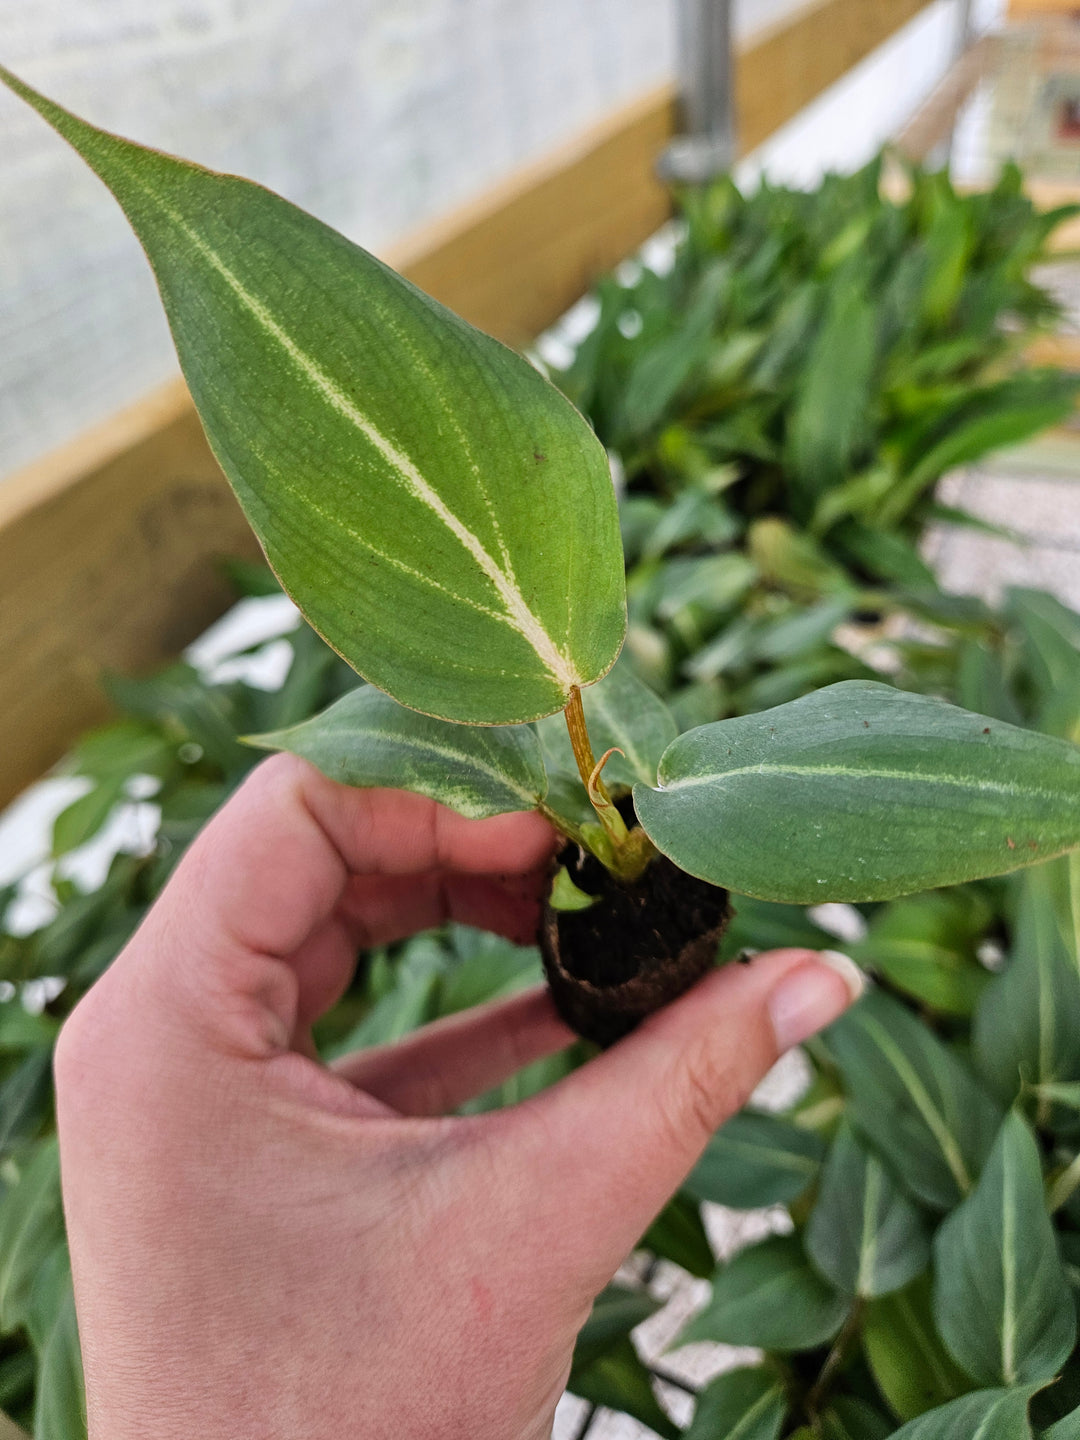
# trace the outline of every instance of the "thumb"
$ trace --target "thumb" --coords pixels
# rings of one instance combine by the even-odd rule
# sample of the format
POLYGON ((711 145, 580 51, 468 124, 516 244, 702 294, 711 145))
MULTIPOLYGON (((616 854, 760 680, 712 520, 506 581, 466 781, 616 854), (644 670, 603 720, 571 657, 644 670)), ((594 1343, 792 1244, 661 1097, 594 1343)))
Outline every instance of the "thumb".
POLYGON ((540 1218, 540 1233, 560 1234, 579 1252, 569 1262, 600 1270, 598 1283, 604 1283, 695 1164, 712 1133, 742 1106, 778 1056, 836 1019, 862 992, 864 980, 854 963, 839 953, 786 949, 761 954, 748 965, 731 964, 709 976, 607 1052, 516 1110, 520 1142, 535 1151, 521 1161, 545 1182, 532 1190, 533 1205, 553 1212, 540 1218))

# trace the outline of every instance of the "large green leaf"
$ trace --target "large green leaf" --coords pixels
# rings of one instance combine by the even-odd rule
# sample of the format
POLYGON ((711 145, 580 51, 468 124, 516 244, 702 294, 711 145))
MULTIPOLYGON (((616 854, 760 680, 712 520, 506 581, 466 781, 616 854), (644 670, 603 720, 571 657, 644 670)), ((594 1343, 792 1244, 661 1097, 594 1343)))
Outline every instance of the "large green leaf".
MULTIPOLYGON (((1061 931, 1052 890, 1052 866, 1025 874, 1019 914, 1014 930, 1010 961, 1004 973, 996 977, 983 995, 975 1016, 972 1047, 978 1068, 1005 1104, 1013 1102, 1025 1087, 1042 1087, 1080 1080, 1080 976, 1061 931)), ((1036 1119, 1040 1125, 1053 1120, 1054 1108, 1047 1091, 1038 1092, 1036 1119)))
POLYGON ((1066 742, 963 711, 929 696, 904 693, 877 682, 848 681, 760 714, 723 721, 683 734, 668 748, 660 765, 658 789, 635 786, 635 807, 645 829, 660 849, 689 873, 737 892, 793 903, 884 899, 915 890, 999 874, 1080 846, 1080 749, 1066 742))
POLYGON ((406 708, 372 686, 360 686, 311 719, 285 730, 248 738, 251 744, 301 755, 334 780, 353 786, 399 788, 424 794, 471 818, 536 808, 547 792, 547 779, 539 743, 531 726, 475 726, 453 725, 406 708))
POLYGON ((832 1338, 843 1323, 850 1302, 820 1278, 809 1264, 797 1236, 773 1237, 743 1250, 717 1271, 709 1304, 678 1337, 679 1345, 705 1340, 785 1352, 812 1348, 832 1338))
POLYGON ((1017 1387, 973 1392, 919 1417, 895 1432, 892 1440, 1032 1440, 1032 1433, 1027 1416, 1028 1404, 1037 1387, 1017 1387))
POLYGON ((582 418, 529 363, 458 319, 345 238, 263 188, 135 145, 86 124, 0 69, 0 77, 60 133, 114 192, 151 260, 187 381, 210 440, 276 573, 315 628, 364 676, 415 709, 461 722, 506 723, 529 720, 563 707, 572 686, 592 683, 612 665, 624 634, 623 574, 616 505, 604 450, 582 418))
POLYGON ((1018 1112, 1008 1114, 985 1168, 971 1195, 945 1220, 934 1240, 934 1314, 939 1331, 955 1358, 975 1380, 985 1385, 1046 1382, 1053 1378, 1076 1342, 1075 1305, 1062 1267, 1045 1201, 1041 1163, 1035 1139, 1018 1112))
POLYGON ((733 1440, 778 1440, 787 1408, 787 1399, 779 1375, 771 1370, 759 1366, 729 1371, 712 1380, 699 1395, 691 1426, 684 1432, 685 1440, 717 1440, 720 1436, 733 1440))
POLYGON ((970 1072, 927 1026, 891 997, 872 991, 825 1033, 826 1045, 842 1072, 852 1121, 890 1161, 899 1180, 919 1200, 940 1210, 951 1209, 970 1189, 994 1143, 1003 1112, 979 1086, 970 1072))
POLYGON ((910 1420, 973 1389, 973 1382, 959 1369, 945 1348, 932 1320, 930 1277, 924 1274, 904 1289, 873 1301, 866 1307, 861 1334, 862 1346, 870 1369, 885 1400, 901 1421, 910 1420))
POLYGON ((730 1119, 713 1135, 685 1187, 700 1199, 739 1209, 750 1209, 776 1204, 787 1204, 797 1199, 817 1176, 827 1147, 818 1135, 777 1116, 745 1110, 730 1119))
POLYGON ((832 1285, 849 1294, 867 1299, 902 1288, 924 1269, 929 1259, 929 1240, 919 1211, 899 1188, 876 1154, 857 1137, 846 1121, 840 1127, 824 1169, 818 1198, 806 1228, 806 1250, 813 1264, 832 1285))

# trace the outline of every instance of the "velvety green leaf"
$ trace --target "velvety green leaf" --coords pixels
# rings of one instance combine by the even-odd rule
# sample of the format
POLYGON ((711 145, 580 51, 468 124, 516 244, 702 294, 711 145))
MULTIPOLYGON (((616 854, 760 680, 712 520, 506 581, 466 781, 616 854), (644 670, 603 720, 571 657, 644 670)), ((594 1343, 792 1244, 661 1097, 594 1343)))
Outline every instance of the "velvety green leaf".
POLYGON ((716 1260, 701 1218, 699 1203, 690 1195, 680 1191, 663 1209, 647 1230, 640 1243, 641 1247, 679 1266, 691 1274, 700 1278, 710 1278, 715 1268, 716 1260))
POLYGON ((836 685, 761 714, 722 721, 682 735, 668 748, 660 765, 658 789, 635 786, 636 813, 656 846, 688 872, 734 891, 792 903, 886 899, 909 891, 998 874, 1059 854, 1080 844, 1080 747, 968 713, 932 697, 905 693, 875 682, 853 681, 836 685), (793 833, 807 838, 803 844, 790 844, 793 833))
POLYGON ((978 1383, 1014 1385, 1051 1380, 1072 1350, 1077 1335, 1074 1302, 1060 1262, 1053 1229, 1046 1208, 1040 1157, 1034 1138, 1018 1112, 1007 1115, 997 1142, 971 1195, 944 1222, 934 1240, 934 1314, 939 1331, 955 1358, 978 1383))
POLYGON ((913 1420, 894 1433, 893 1440, 1032 1440, 1032 1433, 1027 1416, 1028 1405, 1036 1387, 1017 1387, 1006 1389, 991 1389, 973 1392, 913 1420))
POLYGON ((421 793, 473 819, 534 808, 545 797, 547 785, 543 759, 535 733, 530 726, 458 726, 409 710, 372 686, 362 686, 339 699, 323 713, 287 730, 247 738, 249 743, 265 749, 290 751, 307 759, 335 781, 355 786, 397 788, 421 793))
POLYGON ((994 1143, 1003 1112, 981 1088, 961 1061, 922 1023, 900 1003, 873 990, 824 1033, 828 1049, 842 1072, 852 1121, 889 1160, 895 1175, 915 1197, 933 1208, 951 1209, 970 1189, 994 1143))
POLYGON ((677 1345, 706 1340, 729 1344, 757 1346, 767 1350, 785 1352, 812 1348, 831 1339, 844 1321, 850 1302, 819 1277, 808 1263, 797 1235, 771 1238, 743 1250, 716 1272, 710 1303, 679 1336, 677 1345))
POLYGON ((34 1283, 39 1271, 64 1234, 60 1188, 58 1148, 53 1138, 43 1142, 34 1149, 21 1172, 18 1182, 0 1194, 0 1331, 10 1331, 24 1324, 29 1316, 34 1283))
MULTIPOLYGON (((973 1028, 973 1052, 979 1070, 1003 1102, 1009 1104, 1026 1088, 1080 1080, 1080 974, 1061 933, 1052 890, 1052 867, 1043 867, 1025 874, 1017 923, 1013 931, 1009 963, 1003 974, 995 977, 980 1001, 973 1028)), ((1052 1120, 1054 1108, 1043 1092, 1036 1101, 1036 1122, 1043 1126, 1052 1120)))
POLYGON ((933 1323, 929 1275, 924 1275, 902 1290, 875 1300, 866 1307, 861 1334, 863 1351, 880 1392, 900 1420, 910 1420, 971 1390, 974 1383, 961 1371, 946 1349, 933 1323))
POLYGON ((805 1239, 807 1255, 830 1284, 850 1295, 869 1298, 902 1288, 924 1269, 929 1259, 929 1240, 919 1211, 896 1184, 876 1154, 864 1144, 845 1121, 837 1133, 823 1171, 818 1198, 809 1219, 805 1239))
POLYGON ((571 405, 522 358, 462 322, 343 237, 260 186, 148 150, 91 127, 0 70, 0 77, 60 132, 114 192, 151 260, 187 381, 208 436, 280 580, 316 629, 366 677, 412 708, 461 722, 506 723, 530 720, 565 706, 571 687, 599 679, 616 657, 624 634, 623 575, 616 506, 605 450, 571 405))
MULTIPOLYGON (((622 658, 603 680, 582 692, 582 704, 596 760, 614 746, 625 753, 612 755, 603 772, 606 784, 631 786, 638 781, 654 785, 660 758, 677 734, 676 723, 664 702, 637 677, 628 661, 622 658)), ((575 779, 578 774, 564 716, 558 713, 538 722, 536 727, 550 768, 575 779)))
POLYGON ((700 1199, 739 1209, 751 1209, 776 1204, 787 1204, 797 1199, 818 1176, 827 1146, 818 1135, 771 1114, 744 1111, 731 1118, 714 1134, 686 1183, 686 1188, 700 1199))
POLYGON ((989 907, 969 890, 938 890, 900 899, 880 908, 871 918, 866 938, 846 948, 852 959, 886 977, 892 985, 942 1013, 968 1017, 991 978, 976 959, 976 948, 991 919, 989 907))
POLYGON ((787 1410, 787 1396, 776 1372, 759 1366, 725 1372, 709 1383, 699 1395, 692 1422, 684 1434, 686 1440, 717 1440, 720 1436, 730 1440, 778 1440, 787 1410))

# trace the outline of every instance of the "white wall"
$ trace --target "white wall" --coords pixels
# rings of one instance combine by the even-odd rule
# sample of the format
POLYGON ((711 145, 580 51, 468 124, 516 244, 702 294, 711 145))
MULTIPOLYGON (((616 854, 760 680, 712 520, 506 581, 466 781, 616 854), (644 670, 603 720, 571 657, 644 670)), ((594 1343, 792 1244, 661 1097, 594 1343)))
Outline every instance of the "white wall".
MULTIPOLYGON (((480 189, 617 104, 671 74, 674 54, 674 0, 289 0, 1 0, 0 59, 30 82, 98 124, 215 167, 237 171, 265 183, 374 249, 480 189)), ((103 187, 32 112, 5 92, 0 94, 0 478, 136 398, 174 372, 175 361, 148 270, 124 220, 103 187)), ((770 169, 802 174, 822 163, 857 164, 941 72, 943 21, 915 21, 914 38, 854 93, 843 84, 769 145, 770 169)), ((737 0, 735 32, 743 37, 799 7, 803 0, 737 0)), ((958 0, 938 0, 933 12, 947 11, 958 0)))

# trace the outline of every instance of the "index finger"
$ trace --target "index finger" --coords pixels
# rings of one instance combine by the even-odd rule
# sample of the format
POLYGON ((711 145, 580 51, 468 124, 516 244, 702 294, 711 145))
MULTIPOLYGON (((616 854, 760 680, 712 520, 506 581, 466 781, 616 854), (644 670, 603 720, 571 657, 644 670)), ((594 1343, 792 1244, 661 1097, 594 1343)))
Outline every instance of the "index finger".
POLYGON ((422 796, 402 791, 351 788, 332 782, 302 759, 282 753, 261 763, 193 844, 158 903, 160 909, 183 924, 186 944, 225 941, 245 950, 280 957, 291 956, 334 910, 351 876, 398 876, 440 871, 470 874, 524 874, 541 864, 553 850, 554 831, 535 811, 471 821, 422 796))

